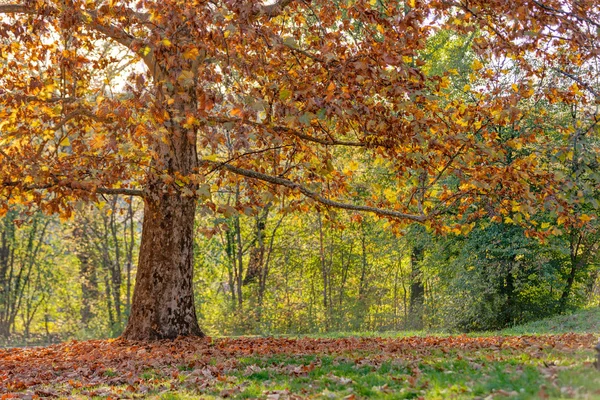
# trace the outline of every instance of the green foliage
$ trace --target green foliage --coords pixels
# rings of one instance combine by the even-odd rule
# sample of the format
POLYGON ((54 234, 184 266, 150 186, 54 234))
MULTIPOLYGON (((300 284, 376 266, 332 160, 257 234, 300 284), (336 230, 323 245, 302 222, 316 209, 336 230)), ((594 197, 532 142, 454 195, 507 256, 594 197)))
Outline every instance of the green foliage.
POLYGON ((438 300, 442 305, 439 317, 442 321, 442 326, 463 331, 500 329, 507 326, 540 318, 556 313, 562 282, 559 278, 559 263, 550 257, 547 249, 536 240, 525 237, 523 229, 515 225, 501 224, 491 224, 487 226, 479 226, 466 237, 449 238, 442 241, 441 248, 443 252, 437 255, 438 259, 446 257, 446 262, 443 269, 437 271, 441 280, 445 282, 443 291, 438 300))

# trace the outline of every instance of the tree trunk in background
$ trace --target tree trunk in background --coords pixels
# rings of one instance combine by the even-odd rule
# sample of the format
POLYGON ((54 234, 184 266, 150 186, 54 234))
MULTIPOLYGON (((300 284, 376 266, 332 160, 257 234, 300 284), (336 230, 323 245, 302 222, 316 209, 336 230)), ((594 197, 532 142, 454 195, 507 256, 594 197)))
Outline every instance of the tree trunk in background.
POLYGON ((94 263, 91 263, 88 254, 85 252, 78 252, 77 256, 80 264, 80 275, 82 295, 82 304, 80 313, 81 317, 81 323, 86 327, 95 316, 95 313, 92 308, 94 303, 97 301, 99 292, 98 289, 98 283, 96 269, 94 263))
POLYGON ((99 293, 98 278, 96 264, 90 258, 90 253, 89 249, 90 245, 89 238, 85 225, 75 227, 72 233, 75 245, 75 253, 79 262, 79 276, 81 285, 82 301, 80 312, 81 322, 85 328, 95 316, 93 306, 97 301, 99 297, 99 293))
POLYGON ((0 336, 5 337, 9 337, 12 324, 15 320, 11 318, 12 312, 12 306, 13 302, 11 301, 13 273, 14 267, 14 249, 13 245, 14 239, 14 227, 9 219, 11 214, 7 214, 4 222, 4 226, 0 234, 0 336))
POLYGON ((198 325, 194 302, 193 287, 193 235, 196 200, 192 198, 167 194, 156 191, 146 199, 139 261, 130 317, 127 327, 123 334, 125 339, 146 340, 173 338, 180 336, 204 336, 198 325))
MULTIPOLYGON (((515 283, 515 279, 512 272, 512 268, 508 268, 508 272, 504 280, 503 285, 501 289, 501 294, 506 295, 506 301, 502 311, 502 325, 498 327, 505 327, 511 325, 515 321, 517 316, 516 303, 515 283)), ((514 261, 514 257, 509 265, 510 266, 514 261)))
POLYGON ((269 204, 263 208, 262 214, 256 216, 255 221, 255 239, 254 244, 250 250, 250 255, 243 284, 247 285, 261 278, 264 266, 265 252, 265 231, 269 210, 269 204))
POLYGON ((104 280, 105 294, 108 317, 110 332, 113 333, 115 322, 113 311, 112 299, 111 294, 111 287, 109 281, 108 275, 104 275, 104 280))
POLYGON ((425 290, 422 276, 421 265, 423 259, 424 251, 423 246, 415 245, 412 250, 411 257, 411 280, 410 291, 409 308, 407 326, 410 329, 419 330, 423 328, 423 311, 425 296, 425 290))
POLYGON ((135 242, 134 220, 133 199, 130 195, 128 206, 128 215, 129 227, 125 224, 125 235, 126 256, 127 260, 126 265, 126 314, 128 319, 130 314, 131 304, 131 276, 133 260, 133 250, 135 242))
POLYGON ((328 330, 330 325, 330 320, 329 303, 328 294, 329 276, 325 258, 324 237, 324 233, 322 219, 320 212, 318 212, 319 241, 319 252, 320 266, 323 285, 322 294, 322 300, 324 309, 325 319, 325 329, 328 330))
POLYGON ((116 320, 117 327, 122 328, 121 303, 121 287, 122 283, 121 268, 121 250, 119 242, 117 230, 118 230, 117 223, 115 218, 117 214, 117 205, 118 197, 113 195, 112 210, 109 225, 114 247, 114 257, 110 266, 112 290, 116 320))

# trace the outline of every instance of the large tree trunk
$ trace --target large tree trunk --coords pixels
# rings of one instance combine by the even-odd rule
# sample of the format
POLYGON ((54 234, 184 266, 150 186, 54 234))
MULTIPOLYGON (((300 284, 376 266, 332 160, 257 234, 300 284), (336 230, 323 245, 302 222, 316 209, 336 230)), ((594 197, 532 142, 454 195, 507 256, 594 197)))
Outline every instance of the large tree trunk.
POLYGON ((125 339, 146 340, 173 338, 180 336, 204 336, 198 325, 195 309, 193 291, 193 234, 196 199, 162 193, 148 196, 146 200, 139 261, 130 317, 127 327, 123 334, 125 339))
MULTIPOLYGON (((142 340, 173 339, 179 336, 204 336, 197 322, 193 290, 193 258, 194 226, 198 184, 191 180, 183 185, 167 181, 156 171, 162 171, 173 180, 185 180, 198 173, 197 140, 197 126, 186 127, 181 124, 190 115, 195 115, 197 109, 196 92, 178 79, 179 73, 170 74, 170 61, 159 58, 153 72, 154 76, 157 104, 160 110, 169 99, 175 100, 171 106, 164 110, 169 117, 157 131, 151 146, 155 155, 152 161, 144 197, 144 216, 136 279, 128 324, 122 335, 125 339, 142 340)), ((185 29, 179 33, 185 37, 185 29)), ((186 68, 193 69, 191 62, 186 68)))

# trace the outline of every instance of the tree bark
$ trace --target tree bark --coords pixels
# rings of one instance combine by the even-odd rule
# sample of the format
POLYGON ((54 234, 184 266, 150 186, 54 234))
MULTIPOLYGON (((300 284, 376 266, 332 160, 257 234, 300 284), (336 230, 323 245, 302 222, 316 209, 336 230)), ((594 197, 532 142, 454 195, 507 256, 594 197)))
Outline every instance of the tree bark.
POLYGON ((138 340, 152 340, 170 338, 181 336, 204 336, 198 325, 193 296, 193 231, 196 202, 194 198, 185 197, 175 194, 156 193, 146 197, 144 218, 137 276, 134 291, 130 318, 126 329, 123 334, 123 338, 138 340))

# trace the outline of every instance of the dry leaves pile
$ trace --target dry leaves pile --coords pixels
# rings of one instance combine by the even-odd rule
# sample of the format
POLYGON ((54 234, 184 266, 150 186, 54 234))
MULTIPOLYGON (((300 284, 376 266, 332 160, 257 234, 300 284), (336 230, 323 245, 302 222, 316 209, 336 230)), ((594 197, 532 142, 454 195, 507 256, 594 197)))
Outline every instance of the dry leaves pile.
MULTIPOLYGON (((47 347, 31 348, 17 348, 0 350, 0 393, 5 393, 4 398, 10 398, 20 392, 25 392, 41 397, 65 395, 75 388, 85 395, 102 395, 96 388, 101 386, 126 387, 126 391, 140 393, 149 390, 145 386, 151 378, 142 374, 150 369, 160 377, 172 377, 171 385, 176 384, 180 375, 186 375, 185 384, 196 388, 209 387, 230 379, 227 374, 240 366, 240 359, 246 357, 267 357, 281 354, 298 356, 307 355, 321 355, 339 356, 357 363, 379 364, 385 360, 396 359, 410 363, 436 354, 442 357, 459 359, 477 354, 492 362, 501 359, 514 352, 525 353, 533 357, 542 357, 545 352, 552 351, 570 352, 585 348, 591 348, 596 342, 595 335, 565 334, 544 336, 478 337, 457 336, 451 337, 415 337, 395 339, 371 338, 316 339, 308 338, 295 339, 283 338, 180 338, 173 341, 139 342, 118 339, 112 340, 74 341, 47 347)), ((301 375, 310 372, 312 365, 286 365, 283 369, 290 375, 301 375)), ((251 374, 261 367, 246 367, 246 373, 251 374)))

